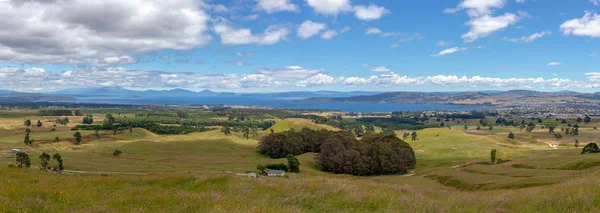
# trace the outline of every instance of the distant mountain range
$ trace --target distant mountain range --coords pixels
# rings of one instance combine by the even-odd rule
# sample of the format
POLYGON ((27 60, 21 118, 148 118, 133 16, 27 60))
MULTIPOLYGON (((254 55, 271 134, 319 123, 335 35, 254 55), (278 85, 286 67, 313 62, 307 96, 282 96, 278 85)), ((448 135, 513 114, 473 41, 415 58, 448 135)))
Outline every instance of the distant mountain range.
POLYGON ((348 97, 364 95, 373 95, 381 92, 372 92, 356 91, 348 92, 326 91, 303 91, 285 92, 263 93, 243 93, 221 92, 216 92, 209 90, 205 90, 197 92, 182 89, 164 90, 150 90, 142 91, 130 90, 120 87, 100 87, 102 88, 71 89, 45 93, 43 94, 60 95, 79 97, 92 97, 96 96, 109 97, 136 98, 172 97, 233 97, 237 96, 252 97, 297 98, 324 97, 348 97))
POLYGON ((0 90, 0 102, 5 102, 68 101, 83 100, 87 98, 116 99, 126 99, 130 100, 141 99, 169 98, 230 97, 264 98, 283 99, 292 99, 302 102, 353 102, 386 103, 429 104, 455 104, 478 105, 496 105, 522 103, 559 103, 582 102, 593 100, 600 100, 600 93, 581 93, 570 91, 543 92, 528 90, 520 90, 500 91, 494 90, 470 92, 383 92, 361 91, 340 92, 336 91, 302 91, 282 92, 248 93, 216 92, 209 90, 205 90, 197 92, 182 89, 164 90, 149 90, 143 91, 131 90, 120 87, 100 87, 94 88, 70 89, 52 92, 30 93, 17 92, 8 90, 0 90))
POLYGON ((543 92, 528 90, 511 90, 509 91, 491 91, 469 92, 389 92, 372 95, 357 96, 349 97, 318 97, 305 99, 300 101, 307 102, 356 102, 379 103, 393 103, 416 104, 453 104, 476 105, 504 105, 521 104, 546 103, 550 104, 563 103, 590 103, 600 101, 600 93, 580 93, 571 91, 543 92))

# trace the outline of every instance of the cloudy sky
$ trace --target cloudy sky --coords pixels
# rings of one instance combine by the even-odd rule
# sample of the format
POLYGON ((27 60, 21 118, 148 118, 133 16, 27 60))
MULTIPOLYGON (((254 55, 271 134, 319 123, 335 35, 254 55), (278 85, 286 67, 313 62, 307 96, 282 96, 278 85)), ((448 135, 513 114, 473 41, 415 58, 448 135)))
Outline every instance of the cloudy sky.
POLYGON ((565 90, 596 92, 600 84, 600 0, 421 0, 417 1, 389 0, 203 0, 0 0, 0 89, 23 91, 46 91, 86 87, 119 86, 137 90, 182 88, 196 91, 207 89, 218 91, 255 92, 308 90, 441 91, 532 89, 548 91, 565 90))

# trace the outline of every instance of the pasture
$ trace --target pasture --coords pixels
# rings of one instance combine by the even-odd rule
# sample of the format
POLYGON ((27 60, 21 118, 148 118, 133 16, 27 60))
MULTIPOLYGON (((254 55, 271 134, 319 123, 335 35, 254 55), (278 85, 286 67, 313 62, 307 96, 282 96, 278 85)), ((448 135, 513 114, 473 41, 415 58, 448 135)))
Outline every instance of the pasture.
MULTIPOLYGON (((82 131, 83 144, 74 145, 72 125, 52 127, 50 121, 57 117, 37 117, 34 113, 0 118, 0 146, 0 212, 166 212, 400 212, 578 212, 599 211, 600 199, 596 194, 600 188, 600 155, 580 155, 581 147, 597 138, 600 133, 590 124, 582 126, 580 136, 566 136, 559 141, 542 129, 524 133, 513 127, 496 127, 493 131, 470 128, 466 130, 460 125, 443 128, 430 128, 417 131, 419 140, 408 140, 417 157, 417 167, 407 175, 392 175, 372 177, 361 177, 333 174, 320 171, 314 159, 315 153, 309 153, 299 156, 301 173, 288 173, 287 178, 246 178, 234 174, 255 170, 256 164, 285 163, 286 159, 271 159, 256 153, 256 146, 260 137, 270 133, 268 128, 253 138, 244 139, 239 132, 228 136, 219 130, 178 135, 158 135, 140 128, 114 133, 110 131, 82 131), (40 160, 37 156, 43 152, 62 154, 65 170, 62 174, 38 170, 40 160), (15 156, 9 152, 13 147, 27 150, 32 162, 32 168, 9 168, 8 164, 15 164, 15 156), (31 148, 22 144, 25 128, 22 123, 25 119, 40 120, 46 124, 41 127, 32 127, 30 135, 36 141, 31 148), (489 165, 491 148, 498 150, 497 158, 507 161, 499 164, 489 165), (508 132, 515 132, 515 139, 507 139, 508 132), (581 141, 580 148, 574 148, 575 138, 581 141), (111 155, 117 149, 123 153, 117 157, 111 155), (56 137, 61 138, 59 142, 52 141, 56 137), (552 148, 548 143, 559 145, 552 148)), ((338 130, 333 127, 313 123, 309 120, 295 118, 282 120, 270 128, 275 132, 305 128, 338 130)), ((81 122, 81 117, 72 116, 72 123, 81 122)), ((98 121, 104 117, 98 113, 98 121)), ((405 131, 396 131, 399 136, 405 131)))

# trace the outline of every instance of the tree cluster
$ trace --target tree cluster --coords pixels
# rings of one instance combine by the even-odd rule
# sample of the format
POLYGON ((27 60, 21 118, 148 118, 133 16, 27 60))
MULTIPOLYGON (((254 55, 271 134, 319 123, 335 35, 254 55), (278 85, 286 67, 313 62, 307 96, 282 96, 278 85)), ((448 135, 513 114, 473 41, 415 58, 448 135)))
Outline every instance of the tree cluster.
POLYGON ((379 134, 371 133, 366 134, 361 140, 357 140, 354 136, 343 132, 337 132, 321 146, 321 152, 316 156, 316 160, 319 164, 322 170, 337 173, 350 174, 360 176, 367 176, 406 173, 411 169, 415 167, 416 161, 413 149, 405 142, 396 137, 390 136, 383 136, 379 134))
POLYGON ((326 130, 315 130, 308 128, 304 128, 298 132, 293 130, 280 133, 272 133, 264 137, 259 141, 258 150, 261 154, 274 158, 282 158, 288 155, 298 155, 310 152, 321 152, 321 145, 327 140, 332 137, 334 132, 326 130))

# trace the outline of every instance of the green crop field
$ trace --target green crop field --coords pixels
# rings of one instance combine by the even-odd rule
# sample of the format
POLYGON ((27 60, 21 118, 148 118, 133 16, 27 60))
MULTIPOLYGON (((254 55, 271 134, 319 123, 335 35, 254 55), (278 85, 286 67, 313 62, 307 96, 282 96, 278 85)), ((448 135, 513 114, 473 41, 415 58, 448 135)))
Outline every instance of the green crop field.
MULTIPOLYGON (((0 120, 9 127, 0 130, 0 212, 591 212, 600 210, 600 154, 580 155, 581 147, 597 138, 600 134, 591 124, 582 127, 580 136, 566 136, 559 140, 542 128, 532 132, 522 132, 517 128, 499 126, 492 131, 485 129, 477 132, 474 125, 464 131, 464 125, 457 125, 450 128, 431 128, 417 131, 418 140, 408 140, 417 158, 417 167, 406 175, 393 175, 366 177, 333 174, 321 171, 314 159, 316 153, 309 153, 299 156, 301 173, 288 173, 282 178, 271 177, 251 178, 235 175, 249 171, 256 171, 257 164, 286 163, 286 159, 271 159, 259 154, 256 149, 259 138, 270 133, 269 129, 262 131, 255 138, 245 139, 238 131, 229 136, 218 130, 180 135, 157 135, 140 128, 118 132, 100 131, 97 137, 93 131, 81 131, 84 144, 74 145, 73 131, 68 127, 57 126, 55 131, 50 131, 50 122, 41 128, 33 127, 30 135, 37 143, 30 147, 23 144, 25 128, 20 118, 8 116, 0 120), (43 152, 51 154, 60 153, 64 160, 65 171, 61 174, 39 170, 39 155, 43 152), (16 164, 14 155, 9 152, 14 148, 25 149, 31 158, 32 168, 9 168, 8 164, 16 164), (496 165, 489 165, 491 149, 497 149, 497 158, 507 161, 496 165), (515 139, 507 139, 508 132, 515 132, 515 139), (111 156, 116 149, 123 153, 117 157, 111 156), (581 142, 579 149, 574 147, 575 138, 581 142), (60 142, 53 142, 54 137, 60 137, 60 142)), ((270 128, 277 132, 305 128, 339 130, 330 126, 317 124, 305 119, 284 119, 270 128)))

